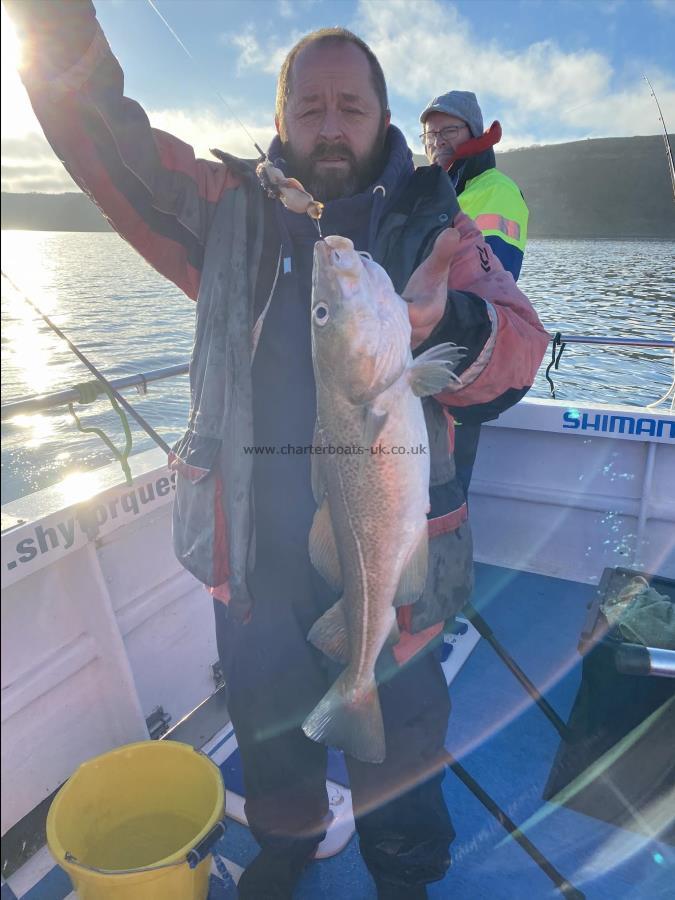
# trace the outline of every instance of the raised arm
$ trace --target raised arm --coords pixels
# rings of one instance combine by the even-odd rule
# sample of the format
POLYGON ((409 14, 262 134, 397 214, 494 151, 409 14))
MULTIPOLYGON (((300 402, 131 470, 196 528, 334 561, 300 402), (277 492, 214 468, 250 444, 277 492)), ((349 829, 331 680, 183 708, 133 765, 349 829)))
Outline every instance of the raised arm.
POLYGON ((215 206, 223 191, 240 183, 224 164, 197 159, 191 146, 168 134, 152 128, 141 105, 124 96, 124 75, 99 26, 91 0, 3 0, 22 40, 24 61, 21 74, 35 112, 51 146, 79 187, 92 198, 116 231, 155 268, 195 300, 198 290, 205 243, 215 206))

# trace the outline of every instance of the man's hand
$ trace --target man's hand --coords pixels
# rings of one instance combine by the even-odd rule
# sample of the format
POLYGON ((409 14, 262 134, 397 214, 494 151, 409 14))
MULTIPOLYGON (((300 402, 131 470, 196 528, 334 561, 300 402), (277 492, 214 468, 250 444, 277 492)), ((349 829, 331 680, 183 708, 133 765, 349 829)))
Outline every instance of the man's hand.
POLYGON ((413 349, 423 342, 429 336, 444 314, 447 298, 449 266, 460 241, 459 232, 453 228, 449 228, 440 233, 429 256, 412 274, 402 296, 409 304, 409 316, 412 328, 411 342, 413 349))

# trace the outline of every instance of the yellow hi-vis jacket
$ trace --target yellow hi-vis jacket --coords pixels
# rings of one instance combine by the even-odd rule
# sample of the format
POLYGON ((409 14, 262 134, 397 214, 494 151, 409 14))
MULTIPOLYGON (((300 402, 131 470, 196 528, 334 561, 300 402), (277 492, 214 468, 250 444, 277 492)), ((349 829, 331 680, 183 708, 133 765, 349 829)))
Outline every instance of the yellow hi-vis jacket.
POLYGON ((526 245, 529 210, 516 183, 496 168, 491 168, 466 182, 465 188, 458 197, 460 208, 474 221, 485 237, 495 237, 513 246, 523 253, 526 245))

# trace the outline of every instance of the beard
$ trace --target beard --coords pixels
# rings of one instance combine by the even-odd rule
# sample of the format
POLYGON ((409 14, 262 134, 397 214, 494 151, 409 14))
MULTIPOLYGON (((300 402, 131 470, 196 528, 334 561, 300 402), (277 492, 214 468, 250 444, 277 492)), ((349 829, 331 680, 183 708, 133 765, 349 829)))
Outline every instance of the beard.
POLYGON ((376 179, 382 170, 384 162, 384 150, 387 127, 383 118, 372 147, 368 153, 361 158, 357 158, 351 149, 342 142, 319 142, 308 156, 301 156, 295 153, 291 143, 288 139, 282 143, 284 157, 288 164, 288 174, 298 179, 306 190, 317 200, 324 202, 349 197, 361 192, 376 179), (337 156, 343 158, 347 165, 340 170, 334 171, 321 171, 317 163, 326 158, 334 158, 337 156))

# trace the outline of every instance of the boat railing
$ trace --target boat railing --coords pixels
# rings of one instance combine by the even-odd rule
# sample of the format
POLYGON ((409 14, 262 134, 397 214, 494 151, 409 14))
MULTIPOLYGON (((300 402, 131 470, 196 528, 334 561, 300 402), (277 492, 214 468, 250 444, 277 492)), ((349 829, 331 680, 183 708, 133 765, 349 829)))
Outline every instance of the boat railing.
MULTIPOLYGON (((560 346, 566 344, 581 344, 630 348, 643 348, 668 350, 675 353, 675 339, 656 339, 569 334, 558 332, 551 335, 551 341, 560 346)), ((34 396, 29 398, 10 401, 1 407, 1 420, 5 421, 21 415, 28 415, 80 401, 81 396, 80 389, 75 388, 34 396)), ((147 393, 147 384, 189 373, 189 364, 180 364, 109 380, 110 385, 117 390, 123 390, 134 387, 142 394, 147 393)))
MULTIPOLYGON (((74 388, 9 402, 1 406, 2 421, 22 415, 27 415, 53 408, 79 402, 81 397, 80 390, 76 387, 74 388)), ((187 363, 162 368, 143 373, 140 373, 109 380, 110 385, 117 390, 122 390, 133 387, 141 394, 145 394, 149 383, 159 381, 188 373, 189 367, 187 363)))
POLYGON ((590 336, 560 333, 551 336, 552 341, 558 338, 558 343, 575 344, 588 344, 603 345, 623 347, 631 347, 663 349, 669 350, 675 353, 675 338, 670 340, 666 339, 632 338, 620 337, 590 336))

